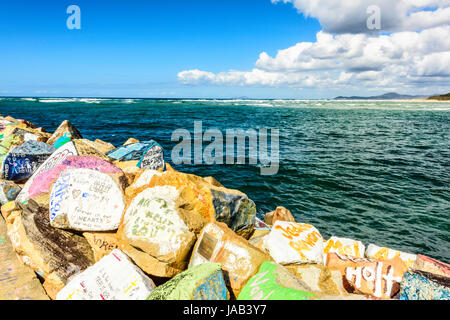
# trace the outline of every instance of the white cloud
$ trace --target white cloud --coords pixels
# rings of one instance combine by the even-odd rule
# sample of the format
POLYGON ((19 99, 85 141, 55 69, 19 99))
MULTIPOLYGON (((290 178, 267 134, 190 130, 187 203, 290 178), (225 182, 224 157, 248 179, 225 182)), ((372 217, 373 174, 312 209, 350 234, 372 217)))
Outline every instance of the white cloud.
POLYGON ((367 21, 373 12, 366 10, 371 6, 377 6, 380 10, 381 32, 387 32, 410 31, 417 31, 450 23, 450 0, 270 0, 274 3, 291 3, 301 13, 308 17, 317 18, 322 26, 324 31, 330 33, 372 33, 373 31, 367 28, 367 21))
MULTIPOLYGON (((450 81, 450 14, 449 0, 405 0, 393 1, 375 0, 371 1, 357 0, 324 1, 320 0, 272 0, 272 2, 291 2, 303 13, 317 17, 325 29, 316 34, 316 42, 300 42, 291 47, 279 50, 274 57, 265 52, 260 53, 253 69, 249 71, 232 70, 215 73, 196 69, 183 71, 178 74, 179 81, 185 84, 195 85, 204 84, 227 86, 248 86, 302 88, 346 88, 356 89, 361 88, 390 90, 394 88, 416 92, 448 90, 450 81), (331 33, 324 30, 346 31, 349 26, 356 26, 354 22, 346 22, 347 17, 355 17, 357 11, 371 3, 384 7, 391 3, 396 9, 390 9, 390 15, 397 17, 398 21, 392 18, 390 24, 393 29, 406 30, 424 29, 417 31, 400 31, 382 35, 363 32, 345 33, 331 33)), ((351 31, 358 30, 352 27, 351 31)))

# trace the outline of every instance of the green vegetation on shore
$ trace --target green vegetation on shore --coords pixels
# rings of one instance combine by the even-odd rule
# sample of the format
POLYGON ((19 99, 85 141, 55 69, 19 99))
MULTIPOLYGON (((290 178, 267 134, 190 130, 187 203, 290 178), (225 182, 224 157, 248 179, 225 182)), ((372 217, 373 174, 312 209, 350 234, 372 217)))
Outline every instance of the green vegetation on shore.
POLYGON ((430 100, 437 100, 446 101, 450 101, 450 93, 445 94, 436 96, 431 96, 427 99, 430 100))

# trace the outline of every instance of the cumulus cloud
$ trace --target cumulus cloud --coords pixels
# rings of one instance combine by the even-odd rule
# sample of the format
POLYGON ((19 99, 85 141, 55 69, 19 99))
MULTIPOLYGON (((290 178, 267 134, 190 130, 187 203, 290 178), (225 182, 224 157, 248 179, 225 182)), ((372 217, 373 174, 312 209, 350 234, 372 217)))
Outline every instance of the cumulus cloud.
POLYGON ((316 42, 300 42, 288 48, 279 50, 274 57, 263 51, 256 61, 253 69, 249 71, 232 70, 215 73, 195 69, 183 71, 178 74, 179 82, 190 85, 208 84, 213 85, 306 88, 304 87, 323 88, 330 87, 391 89, 395 88, 421 90, 448 90, 450 79, 450 41, 449 8, 444 6, 449 4, 450 0, 409 0, 387 1, 341 0, 337 1, 309 0, 272 0, 272 2, 292 2, 294 6, 304 13, 318 18, 325 29, 316 34, 316 42), (356 12, 371 2, 384 8, 388 3, 397 8, 388 10, 390 14, 399 20, 392 18, 390 23, 391 29, 408 30, 376 35, 365 32, 357 32, 354 22, 346 22, 346 17, 357 17, 356 12), (416 27, 424 30, 415 31, 416 27), (340 33, 345 30, 349 32, 340 33))
POLYGON ((330 33, 367 33, 380 32, 417 31, 450 23, 450 0, 270 0, 274 3, 290 3, 301 13, 307 17, 312 17, 318 19, 325 32, 330 33), (381 30, 372 30, 367 27, 367 22, 375 11, 371 10, 374 6, 379 9, 380 24, 381 30))

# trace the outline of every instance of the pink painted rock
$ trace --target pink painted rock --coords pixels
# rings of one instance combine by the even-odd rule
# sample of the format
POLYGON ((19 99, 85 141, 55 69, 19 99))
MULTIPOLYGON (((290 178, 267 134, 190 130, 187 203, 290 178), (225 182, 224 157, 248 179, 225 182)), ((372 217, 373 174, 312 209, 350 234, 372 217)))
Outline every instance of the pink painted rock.
POLYGON ((61 172, 69 168, 80 168, 96 170, 100 172, 115 175, 124 183, 126 180, 124 173, 119 169, 107 161, 91 156, 69 156, 60 164, 45 172, 35 177, 28 191, 28 198, 34 198, 40 194, 49 192, 51 184, 57 180, 61 172))

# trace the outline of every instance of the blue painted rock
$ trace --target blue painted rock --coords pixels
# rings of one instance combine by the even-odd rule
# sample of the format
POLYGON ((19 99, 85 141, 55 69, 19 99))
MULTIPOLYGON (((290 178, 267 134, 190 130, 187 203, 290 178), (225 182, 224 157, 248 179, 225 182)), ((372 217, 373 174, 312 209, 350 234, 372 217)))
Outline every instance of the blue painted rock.
POLYGON ((158 143, 153 140, 149 140, 151 141, 146 141, 127 144, 119 147, 107 153, 110 158, 114 160, 125 161, 138 161, 137 167, 144 169, 151 169, 156 170, 164 167, 164 154, 163 149, 158 143))
POLYGON ((81 133, 76 129, 76 127, 71 124, 68 120, 64 120, 47 141, 48 144, 55 146, 55 149, 74 139, 81 139, 82 137, 81 133))
POLYGON ((23 138, 19 136, 9 135, 5 137, 0 141, 0 163, 3 163, 5 158, 11 149, 24 143, 24 142, 23 138))
POLYGON ((64 288, 56 294, 56 300, 145 300, 151 292, 155 289, 155 285, 152 280, 148 277, 135 265, 130 260, 124 253, 117 249, 115 249, 99 260, 97 263, 71 278, 64 288))
POLYGON ((432 274, 427 272, 411 270, 404 274, 401 285, 400 298, 402 300, 450 300, 450 278, 432 274))
POLYGON ((37 169, 56 149, 50 145, 43 142, 33 141, 26 141, 21 145, 16 147, 10 151, 3 161, 2 172, 2 178, 7 180, 18 181, 27 179, 32 176, 37 169))
POLYGON ((22 188, 18 185, 10 181, 4 181, 0 180, 0 204, 3 205, 10 201, 11 201, 15 200, 17 196, 20 192, 22 188))
POLYGON ((157 288, 148 296, 147 300, 229 300, 229 294, 225 284, 224 278, 222 272, 220 263, 205 263, 200 265, 187 269, 170 280, 157 288))
POLYGON ((0 216, 0 284, 0 300, 47 300, 49 299, 35 273, 28 267, 24 266, 23 262, 19 260, 12 246, 12 244, 8 235, 5 221, 0 216))

